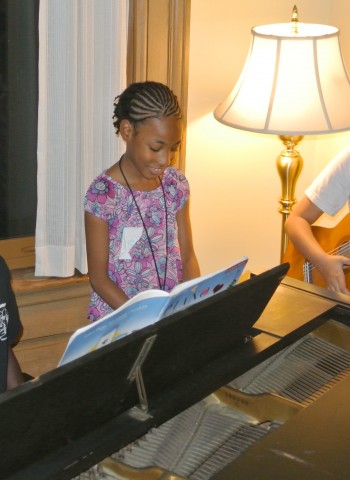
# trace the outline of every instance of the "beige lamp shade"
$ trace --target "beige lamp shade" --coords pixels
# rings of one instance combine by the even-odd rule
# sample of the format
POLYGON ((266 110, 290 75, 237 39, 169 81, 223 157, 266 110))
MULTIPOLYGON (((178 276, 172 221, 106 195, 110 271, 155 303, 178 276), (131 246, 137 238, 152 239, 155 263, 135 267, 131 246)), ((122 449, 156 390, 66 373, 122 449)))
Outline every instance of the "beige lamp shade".
POLYGON ((256 132, 283 135, 300 135, 339 132, 350 128, 350 84, 342 57, 339 40, 339 31, 336 27, 324 25, 298 23, 297 33, 293 29, 292 23, 257 26, 252 29, 252 41, 247 60, 239 80, 226 100, 215 109, 214 115, 217 120, 231 127, 256 132))

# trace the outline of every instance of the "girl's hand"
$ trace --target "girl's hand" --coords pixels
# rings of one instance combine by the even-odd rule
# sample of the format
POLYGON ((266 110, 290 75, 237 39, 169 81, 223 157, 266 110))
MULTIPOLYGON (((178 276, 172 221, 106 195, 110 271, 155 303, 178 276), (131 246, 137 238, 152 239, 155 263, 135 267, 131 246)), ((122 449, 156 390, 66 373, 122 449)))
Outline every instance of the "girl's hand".
POLYGON ((317 267, 325 281, 328 289, 334 292, 350 295, 350 292, 347 287, 344 272, 344 267, 350 266, 350 259, 347 257, 339 255, 334 255, 326 254, 314 265, 317 267))

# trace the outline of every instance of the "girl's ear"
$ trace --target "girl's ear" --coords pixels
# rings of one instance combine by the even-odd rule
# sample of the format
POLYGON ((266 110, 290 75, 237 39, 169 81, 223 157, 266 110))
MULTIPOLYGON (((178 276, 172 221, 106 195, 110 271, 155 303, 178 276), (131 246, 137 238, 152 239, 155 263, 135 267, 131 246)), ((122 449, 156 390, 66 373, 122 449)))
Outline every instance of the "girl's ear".
POLYGON ((133 127, 129 120, 125 119, 123 119, 120 124, 120 134, 123 140, 125 141, 129 140, 131 136, 133 131, 133 127))

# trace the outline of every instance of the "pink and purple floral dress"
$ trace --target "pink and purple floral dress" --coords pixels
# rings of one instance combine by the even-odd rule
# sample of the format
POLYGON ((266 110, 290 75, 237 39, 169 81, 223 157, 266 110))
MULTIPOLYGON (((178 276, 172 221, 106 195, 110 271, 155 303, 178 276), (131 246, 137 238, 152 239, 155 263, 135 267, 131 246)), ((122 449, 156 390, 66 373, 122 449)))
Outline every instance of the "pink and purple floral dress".
MULTIPOLYGON (((185 204, 189 196, 189 185, 185 176, 177 169, 170 167, 165 170, 162 180, 166 201, 165 210, 163 190, 161 186, 151 191, 132 191, 143 218, 142 222, 130 190, 114 180, 104 172, 94 179, 87 192, 84 201, 84 210, 108 223, 109 229, 109 259, 108 272, 110 277, 126 294, 130 298, 141 291, 160 287, 157 272, 148 239, 144 228, 143 222, 147 228, 162 285, 166 291, 170 291, 182 279, 182 268, 177 233, 176 214, 185 204), (166 210, 167 212, 167 232, 166 236, 166 210), (166 249, 166 237, 168 237, 168 246, 166 249), (166 277, 164 282, 165 267, 166 277)), ((88 312, 88 317, 92 322, 103 317, 112 311, 111 307, 103 301, 99 295, 92 290, 88 312)))

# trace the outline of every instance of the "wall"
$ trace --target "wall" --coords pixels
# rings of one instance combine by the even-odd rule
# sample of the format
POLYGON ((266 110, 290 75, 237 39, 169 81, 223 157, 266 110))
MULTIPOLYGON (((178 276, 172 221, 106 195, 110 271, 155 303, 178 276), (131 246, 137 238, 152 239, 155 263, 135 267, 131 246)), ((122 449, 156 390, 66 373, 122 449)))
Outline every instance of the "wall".
MULTIPOLYGON (((280 180, 275 167, 275 160, 283 146, 277 136, 256 134, 232 129, 217 122, 211 113, 227 95, 236 82, 243 67, 250 44, 252 26, 270 23, 284 23, 290 21, 293 4, 286 0, 247 0, 238 5, 230 0, 191 0, 191 20, 189 70, 188 125, 186 148, 186 173, 191 184, 191 212, 194 241, 203 274, 222 267, 234 259, 246 254, 250 257, 249 270, 259 271, 278 264, 280 258, 281 216, 278 212, 281 189, 280 180)), ((322 1, 314 0, 302 0, 297 3, 300 22, 332 24, 340 28, 345 61, 350 68, 350 5, 347 0, 322 1)), ((304 189, 334 154, 349 141, 349 134, 309 137, 304 139, 298 148, 304 160, 304 167, 297 184, 296 197, 300 198, 304 189)))

